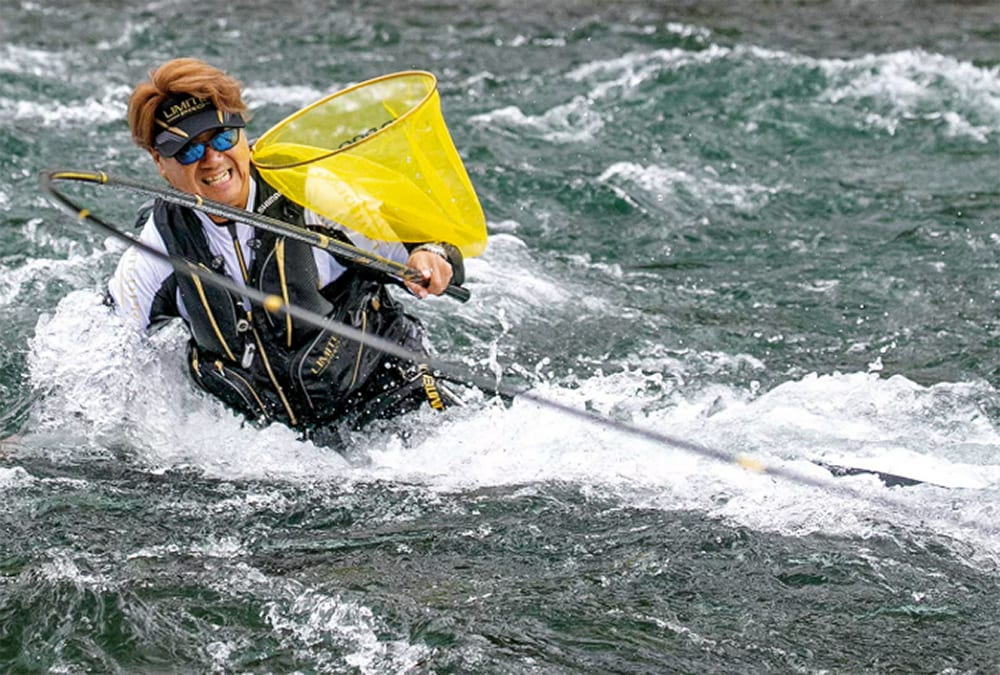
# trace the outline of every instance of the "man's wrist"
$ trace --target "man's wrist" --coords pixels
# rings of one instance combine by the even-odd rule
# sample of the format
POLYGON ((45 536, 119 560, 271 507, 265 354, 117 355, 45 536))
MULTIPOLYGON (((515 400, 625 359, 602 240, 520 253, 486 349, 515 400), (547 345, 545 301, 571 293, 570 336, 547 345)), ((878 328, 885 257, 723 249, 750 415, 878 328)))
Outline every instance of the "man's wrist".
POLYGON ((450 262, 447 250, 440 244, 431 242, 419 245, 412 250, 411 254, 420 251, 427 251, 436 254, 450 262))

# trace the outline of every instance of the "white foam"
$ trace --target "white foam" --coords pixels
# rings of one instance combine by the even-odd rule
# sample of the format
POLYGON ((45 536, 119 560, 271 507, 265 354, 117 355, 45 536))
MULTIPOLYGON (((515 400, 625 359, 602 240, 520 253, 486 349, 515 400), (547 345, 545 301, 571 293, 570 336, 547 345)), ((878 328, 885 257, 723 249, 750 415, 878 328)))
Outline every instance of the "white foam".
POLYGON ((475 305, 503 309, 519 321, 526 313, 541 307, 565 302, 571 297, 567 289, 559 280, 536 268, 530 274, 525 271, 532 268, 531 251, 521 239, 511 234, 500 233, 491 235, 484 256, 465 260, 468 285, 473 292, 475 305))
POLYGON ((923 388, 899 376, 886 379, 863 373, 810 377, 784 384, 757 398, 745 392, 714 384, 692 399, 673 391, 667 403, 645 387, 646 376, 636 373, 593 377, 571 390, 543 384, 537 390, 564 404, 601 411, 608 416, 716 449, 731 457, 726 461, 645 440, 608 427, 588 424, 532 402, 515 400, 512 409, 488 408, 468 417, 451 416, 414 448, 389 440, 373 443, 371 476, 426 485, 432 489, 449 491, 553 481, 575 483, 601 494, 643 507, 704 510, 756 528, 793 534, 818 531, 866 537, 892 522, 913 527, 929 527, 979 543, 995 554, 1000 552, 1000 538, 992 530, 980 497, 1000 490, 1000 463, 995 458, 1000 439, 991 423, 978 414, 976 400, 985 393, 981 384, 959 384, 923 388), (835 457, 879 457, 884 470, 904 476, 926 470, 941 484, 951 474, 959 485, 984 489, 953 493, 929 486, 900 490, 887 488, 873 475, 837 479, 809 460, 835 457), (825 490, 742 469, 736 459, 749 456, 771 467, 781 468, 830 486, 825 490), (904 504, 895 513, 882 507, 889 496, 904 504), (950 407, 940 406, 943 399, 953 400, 950 407))
POLYGON ((91 556, 76 550, 60 548, 51 548, 46 551, 47 557, 46 561, 29 572, 51 582, 69 582, 79 587, 103 590, 114 588, 119 584, 106 575, 101 573, 93 574, 82 570, 78 564, 88 560, 91 556))
POLYGON ((65 58, 63 53, 25 47, 17 44, 6 43, 0 46, 0 71, 20 75, 29 75, 40 78, 50 78, 61 79, 66 77, 68 70, 71 65, 75 68, 75 64, 70 60, 65 58))
MULTIPOLYGON (((127 560, 148 558, 153 559, 174 558, 180 555, 202 558, 212 558, 225 559, 245 557, 248 553, 245 545, 239 538, 231 536, 215 539, 189 542, 183 545, 176 543, 171 543, 156 545, 140 549, 128 555, 127 560)), ((177 510, 172 508, 169 517, 177 517, 177 510)))
POLYGON ((292 649, 307 651, 320 671, 338 668, 342 659, 351 668, 363 673, 403 672, 412 668, 430 654, 430 648, 397 640, 384 640, 387 627, 369 608, 350 600, 305 588, 289 603, 283 601, 270 603, 263 612, 263 618, 292 649))
POLYGON ((906 50, 887 54, 869 55, 849 60, 823 60, 816 62, 832 81, 820 99, 834 103, 870 99, 876 102, 876 111, 869 114, 868 122, 893 134, 901 122, 910 117, 944 123, 947 135, 968 137, 980 142, 986 142, 989 135, 1000 131, 1000 66, 982 67, 947 56, 919 50, 906 50), (984 125, 971 122, 971 116, 984 120, 984 125))
POLYGON ((677 168, 654 165, 645 166, 632 162, 618 162, 610 166, 598 177, 597 181, 608 185, 625 200, 635 203, 633 195, 620 184, 624 183, 638 189, 647 194, 654 203, 662 205, 676 198, 679 188, 690 194, 695 201, 717 205, 729 205, 739 211, 748 213, 757 211, 767 205, 770 197, 778 193, 779 189, 754 183, 746 184, 728 184, 719 180, 718 174, 709 168, 704 169, 699 176, 677 168))
POLYGON ((593 109, 591 100, 581 96, 577 96, 567 103, 558 105, 539 115, 527 115, 518 107, 510 106, 471 117, 469 123, 487 126, 496 124, 517 128, 522 131, 535 134, 547 141, 554 143, 568 144, 583 143, 593 140, 604 127, 604 119, 593 109))
POLYGON ((635 91, 644 83, 660 75, 665 71, 679 70, 691 65, 710 63, 728 56, 733 53, 730 48, 713 45, 699 52, 678 48, 639 52, 629 52, 617 58, 593 61, 574 68, 565 75, 569 80, 580 82, 586 81, 592 83, 592 88, 588 95, 591 100, 598 100, 635 91))
POLYGON ((95 449, 124 446, 133 448, 133 460, 156 467, 196 466, 207 474, 235 478, 243 476, 309 477, 316 472, 336 474, 347 464, 337 453, 298 441, 296 433, 278 424, 259 430, 244 424, 244 420, 194 388, 186 374, 186 330, 177 323, 146 339, 121 324, 102 303, 100 294, 75 290, 61 301, 54 314, 41 317, 31 342, 28 362, 31 381, 39 399, 32 412, 34 433, 77 440, 49 445, 50 452, 83 452, 82 444, 89 444, 95 449))
POLYGON ((97 94, 78 101, 14 100, 0 97, 0 120, 10 123, 28 121, 42 127, 53 127, 68 128, 74 125, 90 127, 95 119, 116 119, 122 117, 131 89, 124 85, 109 85, 97 94))
MULTIPOLYGON (((32 484, 36 479, 21 467, 4 468, 0 466, 0 490, 15 489, 25 487, 32 484)), ((3 452, 2 447, 0 447, 0 452, 3 452)))
MULTIPOLYGON (((296 434, 279 424, 257 431, 194 388, 184 373, 185 330, 178 325, 146 340, 119 329, 95 295, 80 291, 66 296, 54 315, 41 320, 28 357, 32 383, 41 394, 33 412, 32 435, 63 434, 77 441, 33 445, 36 451, 81 453, 87 448, 129 447, 129 460, 154 470, 181 466, 225 479, 333 480, 345 486, 374 479, 423 487, 431 492, 472 490, 487 486, 529 486, 552 481, 580 485, 580 489, 646 508, 702 510, 757 528, 797 534, 817 531, 865 537, 890 523, 933 530, 980 544, 986 552, 1000 552, 1000 537, 990 532, 990 498, 1000 491, 999 437, 992 421, 980 412, 980 401, 997 397, 986 383, 945 383, 925 388, 900 376, 884 378, 875 373, 812 375, 780 384, 765 393, 708 382, 698 391, 675 383, 705 381, 705 373, 764 369, 761 362, 734 354, 652 353, 636 360, 642 367, 558 382, 536 368, 536 394, 568 406, 707 447, 728 457, 725 461, 622 431, 607 424, 592 424, 520 396, 510 408, 485 402, 441 416, 427 409, 385 427, 376 426, 355 436, 356 447, 366 455, 369 464, 349 463, 335 452, 297 440, 296 434), (811 460, 837 462, 977 489, 956 492, 930 486, 890 490, 873 476, 834 478, 811 460), (829 491, 741 468, 740 456, 830 485, 829 491), (871 506, 890 494, 897 502, 892 509, 871 506), (400 429, 413 434, 410 441, 401 441, 400 429)), ((257 509, 260 502, 221 504, 224 509, 257 509)))
MULTIPOLYGON (((106 251, 95 249, 84 255, 73 253, 66 259, 30 258, 12 269, 4 269, 0 265, 0 307, 14 303, 25 290, 39 283, 39 279, 45 279, 47 283, 62 282, 75 287, 91 285, 94 270, 100 268, 100 264, 106 257, 106 251)), ((73 245, 72 250, 77 250, 73 245)))
POLYGON ((644 84, 667 72, 678 71, 723 60, 731 61, 735 67, 753 68, 755 62, 770 62, 767 67, 774 70, 776 62, 788 68, 819 68, 831 82, 817 101, 838 104, 848 102, 864 103, 863 120, 869 125, 894 134, 900 125, 913 118, 941 123, 947 136, 968 138, 983 144, 1000 129, 1000 66, 980 66, 948 56, 917 49, 884 54, 872 54, 850 59, 818 59, 755 46, 725 47, 711 43, 706 49, 695 51, 679 48, 632 52, 613 58, 590 61, 568 71, 564 76, 569 80, 588 84, 587 92, 537 115, 527 115, 519 107, 509 106, 474 117, 473 123, 506 125, 533 132, 552 142, 585 142, 595 136, 608 121, 591 106, 597 102, 610 98, 637 95, 644 84), (873 110, 867 110, 869 100, 876 102, 873 110))
POLYGON ((484 126, 505 126, 536 135, 552 143, 572 144, 593 141, 605 126, 606 120, 594 106, 595 102, 638 89, 645 82, 654 78, 666 69, 679 69, 691 64, 710 62, 730 54, 730 49, 711 45, 708 49, 696 52, 678 48, 648 52, 633 52, 613 59, 592 61, 571 70, 564 76, 571 81, 593 83, 586 95, 573 97, 570 101, 558 104, 537 115, 527 114, 518 106, 507 106, 471 117, 470 123, 484 126))

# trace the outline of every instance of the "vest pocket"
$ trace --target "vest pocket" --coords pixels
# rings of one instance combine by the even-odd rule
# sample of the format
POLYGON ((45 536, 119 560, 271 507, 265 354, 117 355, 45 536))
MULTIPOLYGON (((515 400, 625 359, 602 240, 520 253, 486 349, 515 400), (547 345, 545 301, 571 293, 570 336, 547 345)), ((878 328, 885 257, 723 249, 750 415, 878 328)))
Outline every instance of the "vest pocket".
MULTIPOLYGON (((343 406, 350 395, 365 385, 384 358, 383 354, 358 342, 329 331, 322 331, 296 352, 289 361, 288 376, 296 393, 307 405, 312 412, 319 412, 324 415, 343 406)), ((343 322, 366 334, 379 334, 379 329, 387 317, 375 309, 379 300, 376 292, 362 296, 355 309, 343 313, 343 322)))
POLYGON ((190 357, 190 369, 197 384, 204 390, 220 400, 228 407, 244 415, 251 420, 270 421, 272 416, 268 407, 246 374, 218 359, 204 361, 200 360, 196 349, 192 349, 190 357))
POLYGON ((364 363, 362 359, 367 350, 359 343, 328 331, 323 331, 295 353, 289 364, 289 379, 298 395, 304 400, 312 411, 325 411, 338 406, 356 387, 359 382, 363 382, 365 373, 360 372, 364 363))

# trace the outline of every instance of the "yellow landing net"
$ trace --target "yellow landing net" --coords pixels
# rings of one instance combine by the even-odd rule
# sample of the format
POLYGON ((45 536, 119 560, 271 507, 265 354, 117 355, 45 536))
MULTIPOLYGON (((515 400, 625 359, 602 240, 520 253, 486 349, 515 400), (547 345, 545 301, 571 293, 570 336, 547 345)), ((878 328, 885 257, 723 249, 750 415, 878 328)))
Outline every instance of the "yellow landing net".
POLYGON ((272 127, 253 145, 252 160, 265 180, 295 202, 373 239, 405 242, 446 241, 458 247, 466 257, 482 254, 488 238, 482 209, 442 117, 436 78, 429 72, 407 71, 376 78, 337 92, 297 112, 272 127))

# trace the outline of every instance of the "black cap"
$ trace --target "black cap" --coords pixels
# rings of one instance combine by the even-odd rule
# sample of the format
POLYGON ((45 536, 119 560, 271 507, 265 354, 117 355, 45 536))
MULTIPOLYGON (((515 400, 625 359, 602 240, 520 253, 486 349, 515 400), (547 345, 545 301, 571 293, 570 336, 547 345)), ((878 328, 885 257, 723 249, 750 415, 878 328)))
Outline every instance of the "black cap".
POLYGON ((212 101, 185 94, 168 97, 159 105, 154 118, 155 123, 160 130, 154 138, 154 146, 157 152, 167 157, 172 157, 189 141, 209 129, 222 128, 245 127, 245 122, 241 114, 222 111, 216 108, 212 101))

